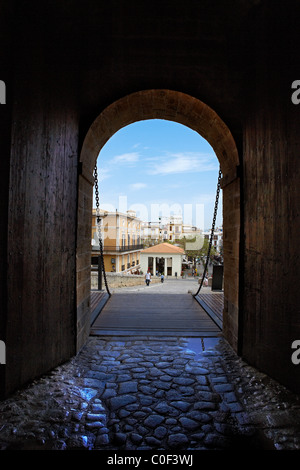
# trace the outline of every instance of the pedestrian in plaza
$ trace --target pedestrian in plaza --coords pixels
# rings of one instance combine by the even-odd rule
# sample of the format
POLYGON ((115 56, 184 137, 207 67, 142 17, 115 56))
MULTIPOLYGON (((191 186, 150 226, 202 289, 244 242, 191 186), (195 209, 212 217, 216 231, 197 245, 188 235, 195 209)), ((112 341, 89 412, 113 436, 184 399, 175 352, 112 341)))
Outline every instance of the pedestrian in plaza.
POLYGON ((145 276, 145 281, 147 286, 149 286, 149 285, 151 281, 151 275, 150 271, 148 271, 145 276))
POLYGON ((161 277, 161 283, 165 282, 164 281, 164 275, 162 272, 161 277))

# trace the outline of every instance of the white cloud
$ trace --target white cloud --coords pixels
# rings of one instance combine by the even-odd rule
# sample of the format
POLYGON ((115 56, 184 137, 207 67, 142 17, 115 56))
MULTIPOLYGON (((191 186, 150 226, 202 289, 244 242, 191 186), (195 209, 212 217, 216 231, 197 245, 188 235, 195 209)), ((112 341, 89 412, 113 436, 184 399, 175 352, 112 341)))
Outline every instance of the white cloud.
POLYGON ((143 189, 147 187, 147 184, 143 183, 135 183, 130 185, 130 189, 135 191, 138 190, 143 189))
POLYGON ((131 164, 137 162, 139 159, 139 153, 137 152, 132 152, 130 153, 126 153, 119 155, 115 156, 112 161, 112 163, 123 164, 121 163, 129 164, 127 163, 131 164))
POLYGON ((150 174, 159 174, 163 175, 187 172, 204 172, 218 169, 217 164, 212 160, 211 155, 207 154, 200 153, 194 152, 189 152, 185 153, 170 154, 165 157, 161 157, 160 163, 154 164, 152 168, 149 171, 150 174))

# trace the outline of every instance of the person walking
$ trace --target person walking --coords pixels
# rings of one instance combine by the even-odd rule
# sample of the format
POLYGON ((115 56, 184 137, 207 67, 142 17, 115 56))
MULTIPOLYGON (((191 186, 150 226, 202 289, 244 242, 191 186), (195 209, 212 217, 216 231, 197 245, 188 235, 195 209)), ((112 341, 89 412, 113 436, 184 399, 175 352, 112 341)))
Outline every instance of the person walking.
POLYGON ((151 275, 150 271, 148 271, 145 276, 146 285, 149 286, 149 285, 151 281, 151 275))
POLYGON ((165 282, 164 281, 164 275, 162 272, 161 277, 161 283, 165 282))

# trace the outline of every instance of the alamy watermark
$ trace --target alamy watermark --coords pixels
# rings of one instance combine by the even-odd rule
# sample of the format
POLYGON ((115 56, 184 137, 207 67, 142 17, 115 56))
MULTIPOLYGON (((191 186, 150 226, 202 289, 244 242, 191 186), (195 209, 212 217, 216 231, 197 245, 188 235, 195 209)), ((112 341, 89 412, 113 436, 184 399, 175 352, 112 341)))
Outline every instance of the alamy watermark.
POLYGON ((292 363, 295 365, 299 365, 300 363, 300 340, 294 340, 291 346, 293 350, 294 348, 295 350, 291 357, 292 363))
MULTIPOLYGON (((175 238, 185 236, 188 245, 185 249, 194 250, 199 250, 203 247, 204 238, 202 233, 204 230, 204 204, 182 204, 152 203, 148 206, 141 203, 133 204, 128 207, 127 200, 127 196, 119 196, 118 206, 120 213, 125 214, 131 211, 135 213, 137 218, 144 222, 148 225, 147 232, 149 238, 157 239, 156 230, 160 230, 162 238, 164 238, 164 232, 166 229, 167 225, 173 224, 175 226, 180 225, 187 227, 183 232, 175 231, 173 233, 175 238)), ((113 213, 115 210, 113 204, 102 204, 102 211, 113 213)), ((102 240, 105 241, 109 236, 105 231, 102 235, 102 240)), ((100 221, 100 228, 102 223, 100 221)))
MULTIPOLYGON (((194 205, 190 203, 186 204, 180 204, 176 203, 172 204, 164 203, 152 203, 148 206, 141 203, 133 204, 128 208, 127 196, 119 196, 119 211, 126 214, 129 210, 133 210, 139 214, 139 218, 144 221, 148 220, 149 221, 158 222, 161 217, 161 220, 168 219, 173 216, 181 216, 183 224, 193 225, 203 230, 204 228, 204 204, 196 204, 194 205)), ((113 211, 113 205, 106 205, 106 209, 113 211)))
POLYGON ((5 341, 0 340, 0 364, 6 364, 6 346, 4 342, 5 341))
POLYGON ((296 105, 300 104, 300 80, 294 80, 291 86, 292 89, 295 89, 291 96, 292 103, 296 105))
POLYGON ((6 86, 4 81, 2 80, 0 80, 0 104, 6 104, 6 86))

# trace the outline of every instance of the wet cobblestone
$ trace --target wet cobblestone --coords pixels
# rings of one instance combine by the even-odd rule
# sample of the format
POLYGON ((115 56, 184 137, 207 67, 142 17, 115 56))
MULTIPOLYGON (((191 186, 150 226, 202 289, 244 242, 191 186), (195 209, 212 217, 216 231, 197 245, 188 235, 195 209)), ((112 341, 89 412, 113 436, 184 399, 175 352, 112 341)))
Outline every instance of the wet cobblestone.
POLYGON ((190 450, 249 449, 276 449, 281 450, 300 449, 300 399, 282 386, 248 365, 239 358, 223 338, 127 337, 90 337, 85 348, 73 359, 42 377, 0 404, 0 449, 91 450, 170 450, 183 451, 190 450))

